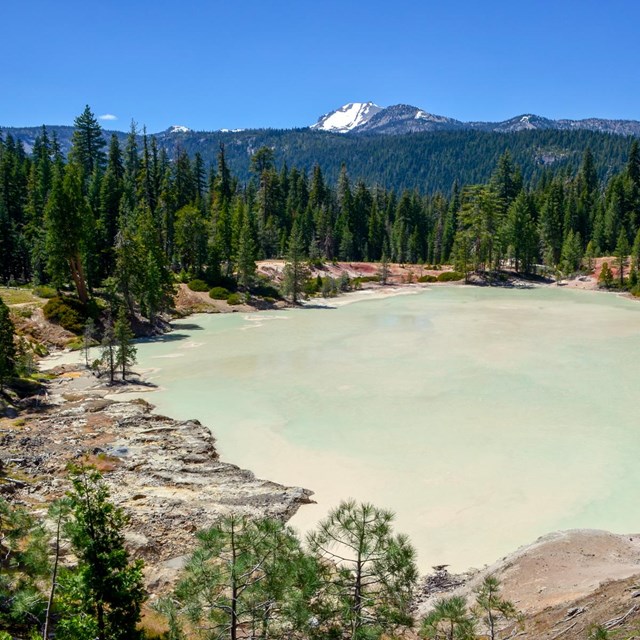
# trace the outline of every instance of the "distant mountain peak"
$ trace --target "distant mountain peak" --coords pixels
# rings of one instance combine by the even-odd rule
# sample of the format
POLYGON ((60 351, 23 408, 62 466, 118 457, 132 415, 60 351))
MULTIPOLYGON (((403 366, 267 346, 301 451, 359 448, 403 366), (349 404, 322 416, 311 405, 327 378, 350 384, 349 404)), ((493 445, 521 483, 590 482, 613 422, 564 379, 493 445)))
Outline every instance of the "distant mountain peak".
POLYGON ((181 125, 173 125, 166 131, 169 133, 187 133, 191 132, 191 129, 185 126, 181 125))
POLYGON ((361 126, 367 122, 377 113, 383 110, 381 107, 372 102, 355 102, 349 103, 331 112, 320 117, 317 123, 316 123, 309 128, 334 132, 345 133, 361 126))

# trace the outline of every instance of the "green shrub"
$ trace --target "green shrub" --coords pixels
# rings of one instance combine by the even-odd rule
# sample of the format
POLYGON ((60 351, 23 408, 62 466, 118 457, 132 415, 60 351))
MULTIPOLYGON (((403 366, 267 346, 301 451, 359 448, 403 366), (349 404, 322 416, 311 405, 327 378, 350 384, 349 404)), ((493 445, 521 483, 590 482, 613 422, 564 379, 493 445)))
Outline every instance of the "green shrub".
POLYGON ((210 287, 223 287, 232 292, 236 292, 238 287, 238 283, 233 277, 220 275, 219 274, 214 277, 208 277, 207 279, 210 287))
POLYGON ((244 300, 242 295, 238 293, 231 293, 227 298, 227 302, 228 304, 233 306, 241 304, 243 304, 244 300))
POLYGON ((209 291, 209 287, 206 282, 200 279, 194 279, 189 281, 187 285, 189 289, 195 292, 205 292, 209 291))
POLYGON ((437 277, 437 282, 445 282, 458 281, 464 279, 464 274, 456 271, 448 271, 440 273, 437 277))
POLYGON ((96 303, 92 301, 87 305, 82 304, 79 300, 69 297, 54 297, 49 300, 42 309, 46 319, 61 326, 65 329, 73 333, 80 334, 83 332, 85 322, 88 317, 97 318, 99 311, 96 303))
POLYGON ((57 293, 55 289, 49 286, 45 285, 39 285, 33 288, 33 293, 34 295, 41 298, 50 299, 56 297, 57 293))
POLYGON ((230 294, 229 290, 223 287, 213 287, 209 292, 210 298, 217 300, 226 300, 230 294))
POLYGON ((359 276, 352 279, 352 283, 356 288, 363 283, 374 282, 380 282, 380 275, 372 275, 370 276, 359 276))
MULTIPOLYGON (((418 282, 421 283, 430 283, 435 282, 439 279, 437 277, 429 274, 427 274, 418 278, 418 282)), ((439 274, 441 276, 446 274, 439 274)))
POLYGON ((258 282, 255 286, 251 287, 251 293, 257 296, 268 297, 277 299, 281 298, 279 290, 271 284, 267 282, 258 282))

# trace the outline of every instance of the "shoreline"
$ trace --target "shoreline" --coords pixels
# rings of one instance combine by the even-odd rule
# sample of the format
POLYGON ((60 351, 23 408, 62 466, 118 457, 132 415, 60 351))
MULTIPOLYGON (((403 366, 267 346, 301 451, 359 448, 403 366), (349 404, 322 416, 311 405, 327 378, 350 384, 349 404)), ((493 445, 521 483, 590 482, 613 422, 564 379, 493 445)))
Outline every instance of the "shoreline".
MULTIPOLYGON (((619 597, 613 586, 640 574, 640 563, 629 555, 637 552, 638 536, 623 536, 595 530, 571 530, 554 532, 521 547, 484 569, 461 573, 464 584, 455 591, 446 585, 417 598, 420 611, 426 611, 436 598, 455 593, 469 594, 481 576, 491 573, 500 577, 506 591, 529 616, 539 616, 541 610, 555 608, 566 612, 568 607, 597 592, 612 600, 619 597), (559 562, 563 571, 552 571, 559 562)), ((129 399, 130 394, 139 395, 151 390, 143 385, 118 385, 110 389, 89 375, 89 382, 98 386, 77 390, 68 373, 65 382, 71 393, 51 416, 44 416, 49 429, 60 422, 88 432, 90 438, 103 429, 102 420, 116 418, 119 427, 129 428, 140 420, 139 431, 122 437, 131 445, 117 441, 107 445, 95 444, 90 450, 92 456, 102 457, 101 464, 111 464, 116 447, 126 446, 130 459, 125 461, 133 478, 152 465, 156 474, 164 472, 155 458, 146 460, 141 467, 135 457, 139 452, 158 445, 158 441, 171 437, 170 445, 182 447, 184 440, 195 436, 196 454, 189 464, 207 452, 206 440, 215 443, 215 435, 195 420, 178 421, 155 414, 144 400, 129 399)), ((205 489, 207 475, 195 481, 190 489, 182 480, 168 482, 165 474, 161 484, 148 482, 142 488, 122 480, 124 471, 120 465, 113 473, 113 484, 119 487, 127 485, 128 496, 118 488, 118 498, 131 514, 135 514, 135 527, 127 534, 127 541, 134 552, 146 558, 149 566, 145 576, 150 589, 155 593, 169 587, 177 574, 193 536, 194 527, 212 517, 212 512, 204 510, 199 503, 208 501, 208 497, 193 498, 205 489), (159 542, 152 540, 147 534, 149 530, 158 531, 159 542), (154 550, 165 545, 161 553, 154 550)), ((224 508, 274 509, 264 494, 282 498, 283 485, 255 478, 254 473, 239 469, 236 465, 220 462, 214 449, 213 463, 228 466, 242 482, 257 483, 266 493, 240 493, 237 502, 224 502, 224 508)), ((420 293, 430 285, 413 285, 390 286, 383 294, 375 288, 345 294, 343 304, 420 293)), ((62 491, 65 485, 52 483, 48 486, 39 480, 39 489, 46 488, 45 494, 31 490, 22 497, 36 509, 42 510, 43 500, 62 491)), ((293 511, 281 512, 288 521, 311 497, 311 491, 300 490, 293 511)), ((27 421, 28 438, 40 437, 27 421)), ((335 298, 327 298, 328 306, 338 306, 335 298)), ((73 439, 65 441, 69 448, 77 447, 73 439)), ((555 287, 554 283, 538 285, 534 288, 555 287)), ((466 286, 459 284, 444 283, 438 286, 466 286)), ((522 637, 552 637, 526 634, 522 637)), ((431 577, 424 577, 425 586, 431 577)))

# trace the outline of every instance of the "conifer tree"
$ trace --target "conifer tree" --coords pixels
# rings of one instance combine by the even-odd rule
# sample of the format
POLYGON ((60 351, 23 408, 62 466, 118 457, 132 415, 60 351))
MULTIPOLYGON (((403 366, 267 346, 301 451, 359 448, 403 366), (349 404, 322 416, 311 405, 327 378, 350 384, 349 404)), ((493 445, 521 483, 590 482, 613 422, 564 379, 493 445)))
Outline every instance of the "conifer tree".
POLYGON ((376 638, 383 632, 393 632, 395 625, 410 625, 412 621, 411 608, 412 595, 418 579, 414 550, 406 536, 392 534, 393 513, 378 509, 369 504, 358 504, 351 500, 342 503, 328 515, 308 537, 308 543, 312 552, 321 560, 329 559, 337 564, 336 572, 320 597, 328 599, 328 603, 333 602, 335 626, 348 632, 347 637, 353 640, 369 636, 370 631, 376 638))
POLYGON ((101 361, 107 368, 110 384, 113 384, 115 377, 115 372, 117 367, 116 356, 116 339, 114 331, 114 326, 110 316, 105 321, 102 342, 102 346, 101 361))
POLYGON ((495 576, 489 575, 484 578, 480 586, 475 591, 475 605, 474 609, 477 617, 481 619, 485 626, 488 632, 488 640, 496 640, 500 630, 500 626, 511 621, 520 619, 520 615, 513 603, 503 597, 500 592, 500 582, 495 576))
POLYGON ((133 365, 136 361, 137 348, 132 343, 134 336, 127 314, 126 308, 121 305, 114 327, 115 347, 115 365, 121 368, 122 381, 126 381, 127 368, 133 365))
POLYGON ((84 178, 87 181, 97 168, 102 168, 105 161, 105 157, 104 148, 106 143, 103 137, 101 126, 87 104, 82 114, 75 118, 74 123, 75 129, 72 139, 72 147, 69 158, 83 168, 84 178))
POLYGON ((3 390, 5 382, 13 376, 15 372, 16 358, 16 350, 14 340, 15 330, 14 325, 10 317, 9 308, 0 297, 0 391, 3 390))
POLYGON ((305 285, 309 277, 309 271, 308 267, 304 261, 304 253, 301 232, 295 224, 289 240, 288 248, 287 261, 284 268, 283 279, 283 290, 284 294, 290 296, 291 300, 294 304, 298 303, 304 291, 305 285))
POLYGON ((45 210, 46 244, 48 255, 48 263, 47 268, 55 283, 60 286, 70 275, 75 285, 80 301, 84 303, 88 301, 88 293, 85 275, 84 257, 87 241, 87 230, 89 223, 90 213, 87 202, 82 190, 82 169, 74 161, 65 166, 63 174, 56 170, 50 196, 45 210))
MULTIPOLYGON (((73 606, 78 615, 85 613, 95 620, 94 632, 80 637, 95 637, 99 640, 136 640, 142 636, 137 627, 140 617, 140 609, 146 597, 144 591, 141 559, 131 562, 124 545, 124 529, 129 521, 123 510, 113 505, 109 498, 109 491, 96 470, 85 467, 72 469, 72 488, 69 497, 73 517, 65 528, 79 562, 79 576, 83 598, 73 606)), ((63 620, 58 626, 61 637, 78 637, 65 635, 64 631, 73 631, 74 621, 72 616, 70 620, 63 620)), ((73 593, 67 593, 66 598, 73 597, 73 593)))
POLYGON ((621 230, 618 237, 615 250, 616 263, 619 269, 619 282, 621 289, 624 285, 624 269, 630 249, 626 233, 624 230, 621 230))
POLYGON ((245 219, 240 235, 237 258, 238 283, 243 287, 250 288, 255 278, 256 268, 256 245, 254 241, 251 226, 247 215, 245 219))
POLYGON ((261 639, 299 637, 293 633, 309 621, 308 603, 314 591, 316 574, 315 563, 301 551, 300 544, 293 531, 275 520, 263 519, 252 520, 233 514, 224 518, 213 527, 197 534, 198 545, 187 563, 184 575, 175 592, 178 613, 184 613, 189 627, 207 633, 207 637, 250 638, 261 639))

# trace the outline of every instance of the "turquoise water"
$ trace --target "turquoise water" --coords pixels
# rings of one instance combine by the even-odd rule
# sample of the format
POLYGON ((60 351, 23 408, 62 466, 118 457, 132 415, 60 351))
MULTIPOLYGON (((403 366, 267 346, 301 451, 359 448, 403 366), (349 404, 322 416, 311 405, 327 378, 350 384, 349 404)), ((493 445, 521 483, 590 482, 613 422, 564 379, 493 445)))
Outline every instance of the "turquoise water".
POLYGON ((222 458, 254 471, 258 476, 313 489, 318 505, 303 507, 291 523, 306 531, 343 497, 367 500, 396 511, 398 529, 409 534, 418 549, 421 568, 448 563, 455 569, 481 566, 551 530, 579 527, 604 528, 622 533, 640 530, 637 494, 640 484, 640 441, 635 402, 640 366, 640 305, 613 295, 546 288, 521 290, 445 287, 326 309, 307 309, 255 314, 201 315, 176 323, 176 331, 164 340, 139 344, 139 365, 161 389, 147 398, 162 412, 177 418, 198 418, 213 429, 222 458))

